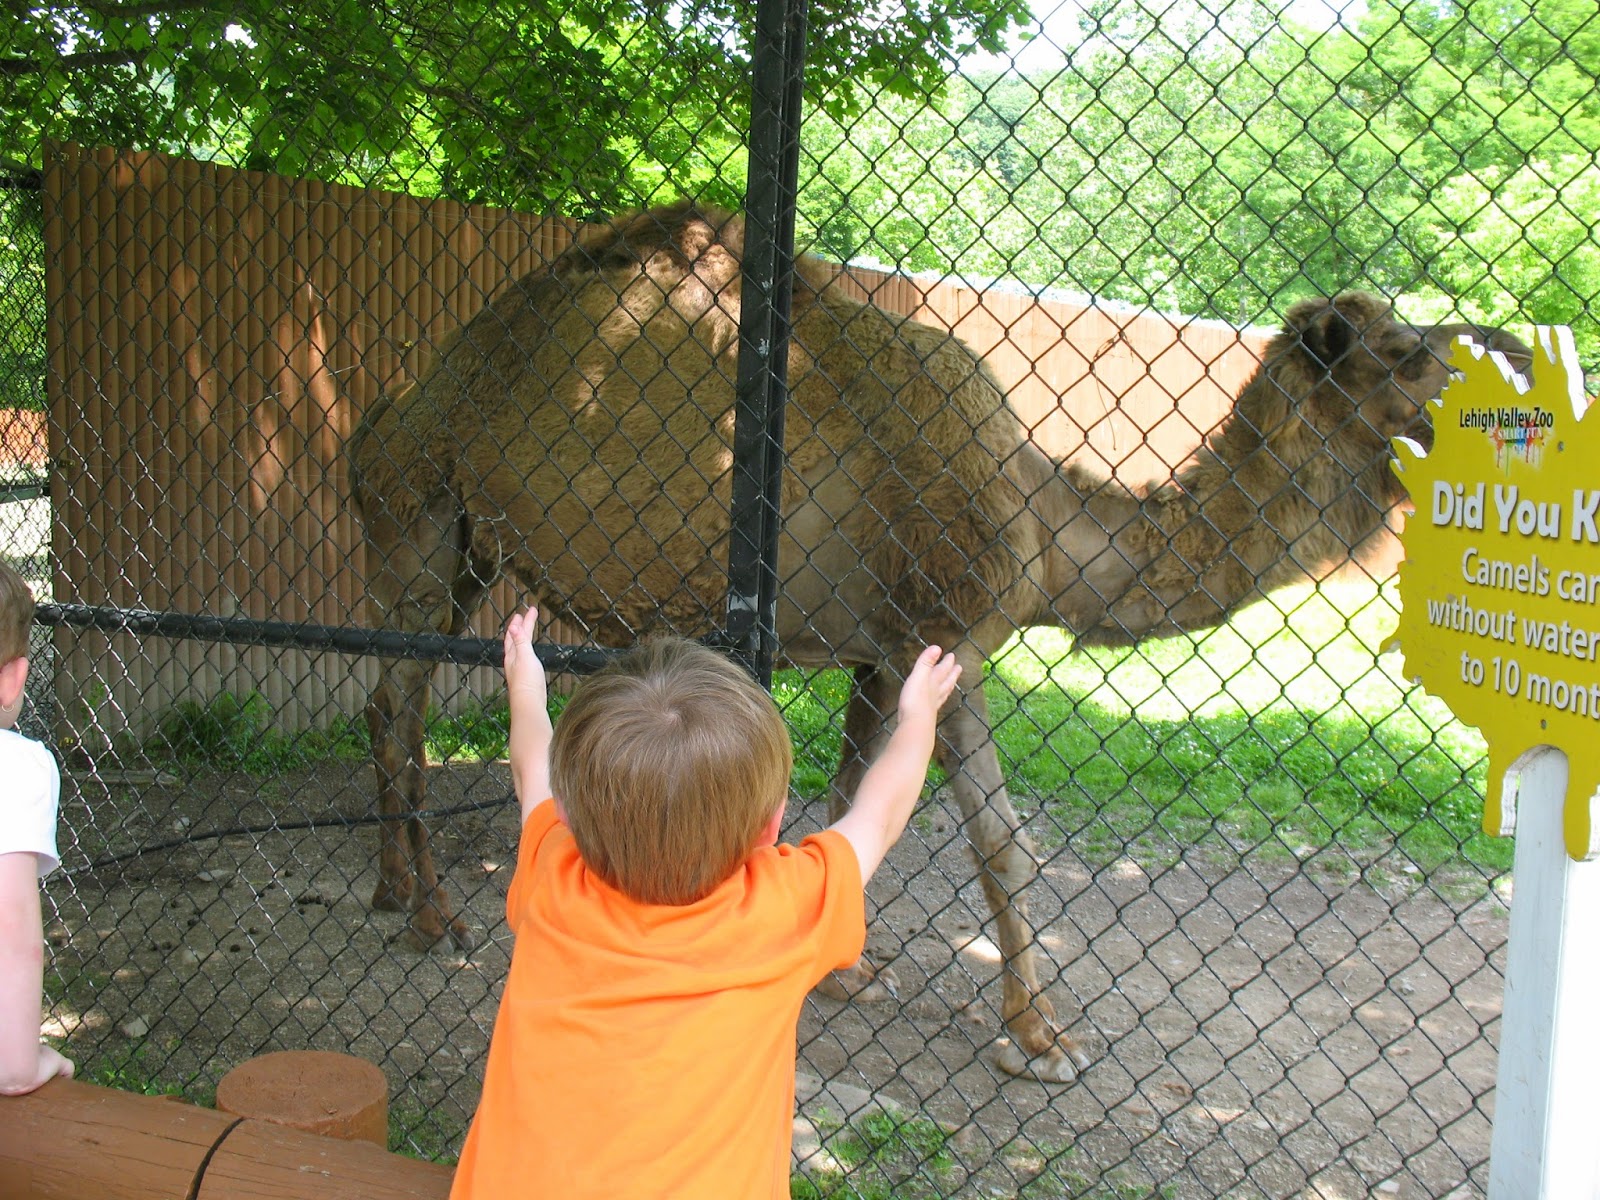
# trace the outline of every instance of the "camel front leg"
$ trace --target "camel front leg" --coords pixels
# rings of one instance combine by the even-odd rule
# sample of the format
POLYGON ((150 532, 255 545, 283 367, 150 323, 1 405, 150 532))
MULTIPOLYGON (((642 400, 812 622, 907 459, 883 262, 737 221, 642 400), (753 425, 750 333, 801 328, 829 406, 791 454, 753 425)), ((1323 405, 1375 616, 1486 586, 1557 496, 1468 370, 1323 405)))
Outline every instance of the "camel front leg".
POLYGON ((852 687, 846 709, 840 763, 829 790, 829 823, 835 823, 846 814, 872 757, 886 739, 886 725, 894 713, 895 694, 884 685, 887 673, 874 663, 854 668, 852 687))
POLYGON ((366 710, 376 780, 380 838, 378 862, 379 878, 370 903, 378 911, 409 912, 414 891, 411 850, 407 842, 405 813, 409 810, 408 789, 415 789, 405 735, 397 728, 405 710, 404 691, 392 678, 395 673, 389 664, 384 664, 382 681, 376 688, 366 710))
POLYGON ((941 721, 936 752, 959 810, 988 906, 995 919, 1002 957, 1003 1019, 1011 1041, 999 1053, 999 1066, 1013 1075, 1030 1075, 1048 1083, 1069 1082, 1090 1060, 1076 1041, 1060 1031, 1052 1005, 1039 981, 1034 934, 1026 912, 1025 891, 1038 875, 1037 859, 1006 792, 992 735, 983 687, 982 656, 965 647, 959 654, 963 666, 962 693, 941 721))

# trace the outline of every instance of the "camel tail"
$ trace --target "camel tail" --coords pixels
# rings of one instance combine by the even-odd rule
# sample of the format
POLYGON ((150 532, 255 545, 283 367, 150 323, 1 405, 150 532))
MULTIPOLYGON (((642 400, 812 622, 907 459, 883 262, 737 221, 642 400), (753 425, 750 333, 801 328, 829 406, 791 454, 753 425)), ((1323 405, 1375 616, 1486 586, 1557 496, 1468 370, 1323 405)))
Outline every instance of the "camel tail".
POLYGON ((442 465, 429 454, 414 419, 408 419, 422 391, 414 382, 394 394, 384 393, 364 415, 348 443, 347 456, 350 473, 350 498, 358 517, 367 525, 381 512, 386 512, 403 528, 416 518, 430 499, 449 485, 442 465))

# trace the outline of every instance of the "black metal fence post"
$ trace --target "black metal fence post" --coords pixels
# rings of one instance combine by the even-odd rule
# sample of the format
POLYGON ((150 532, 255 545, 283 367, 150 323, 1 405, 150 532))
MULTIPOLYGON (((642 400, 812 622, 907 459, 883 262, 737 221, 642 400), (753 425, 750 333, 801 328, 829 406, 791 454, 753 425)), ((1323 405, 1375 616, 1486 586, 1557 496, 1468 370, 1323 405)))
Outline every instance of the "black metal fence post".
POLYGON ((770 685, 776 646, 777 562, 791 292, 805 30, 804 0, 760 0, 752 59, 752 104, 734 452, 729 566, 728 641, 764 686, 770 685))

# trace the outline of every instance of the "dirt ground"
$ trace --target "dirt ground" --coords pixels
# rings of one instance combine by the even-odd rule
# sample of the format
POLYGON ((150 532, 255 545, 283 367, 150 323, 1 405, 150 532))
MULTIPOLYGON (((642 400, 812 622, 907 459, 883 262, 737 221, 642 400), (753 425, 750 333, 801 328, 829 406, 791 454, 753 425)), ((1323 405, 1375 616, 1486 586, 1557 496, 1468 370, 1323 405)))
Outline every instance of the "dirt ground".
MULTIPOLYGON (((898 1155, 869 1166, 895 1197, 1388 1197, 1462 1200, 1484 1194, 1507 923, 1503 901, 1476 879, 1458 887, 1423 881, 1394 858, 1359 864, 1327 853, 1307 861, 1214 845, 1181 849, 1157 866, 1120 858, 1092 869, 1066 846, 1049 853, 1029 900, 1055 1003, 1096 1057, 1079 1081, 1060 1087, 1006 1077, 995 1064, 999 995, 997 948, 955 817, 933 799, 871 887, 869 953, 898 975, 898 998, 878 1004, 809 1000, 800 1025, 797 1167, 818 1176, 862 1166, 849 1141, 872 1111, 904 1124, 898 1155), (917 1141, 936 1126, 950 1136, 917 1141)), ((69 773, 63 788, 64 867, 48 886, 55 1025, 99 1078, 129 1086, 187 1081, 201 1095, 231 1066, 261 1051, 303 1047, 346 1050, 381 1063, 390 1081, 396 1134, 416 1153, 452 1155, 470 1118, 511 943, 502 915, 516 831, 505 766, 443 766, 430 770, 431 807, 486 806, 434 821, 436 852, 482 943, 473 954, 416 954, 393 941, 403 918, 369 911, 378 828, 350 823, 370 816, 370 767, 338 761, 270 781, 219 772, 69 773), (105 855, 162 842, 180 843, 92 870, 105 855), (211 838, 207 832, 255 824, 277 831, 211 838)), ((793 816, 790 838, 817 827, 820 805, 793 816)))

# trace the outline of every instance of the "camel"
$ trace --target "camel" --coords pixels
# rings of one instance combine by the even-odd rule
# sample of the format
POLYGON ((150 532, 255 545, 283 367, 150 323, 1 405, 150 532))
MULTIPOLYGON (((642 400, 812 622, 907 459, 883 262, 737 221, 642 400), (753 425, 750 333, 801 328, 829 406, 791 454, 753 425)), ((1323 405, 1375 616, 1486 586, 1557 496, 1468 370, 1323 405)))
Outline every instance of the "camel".
MULTIPOLYGON (((982 665, 1018 627, 1060 624, 1086 643, 1110 644, 1217 624, 1245 602, 1353 559, 1405 496, 1388 463, 1393 435, 1427 436, 1426 404, 1446 383, 1449 345, 1463 335, 1526 362, 1528 349, 1508 334, 1459 324, 1417 329, 1396 319, 1386 302, 1358 291, 1297 303, 1228 417, 1169 482, 1136 490, 1046 454, 1030 441, 988 367, 956 336, 846 297, 827 263, 801 255, 793 295, 777 631, 783 659, 805 668, 842 664, 855 672, 829 815, 836 819, 884 738, 902 674, 925 642, 953 649, 963 665, 962 687, 941 718, 938 758, 960 812, 1003 957, 1001 1067, 1059 1083, 1089 1064, 1085 1050, 1060 1028, 1042 983, 1024 897, 1038 861, 1008 797, 986 715, 982 665)), ((456 635, 503 572, 602 646, 625 646, 663 630, 701 637, 723 621, 743 220, 729 213, 682 202, 589 228, 551 264, 514 282, 444 341, 412 387, 375 403, 348 446, 355 504, 368 536, 370 595, 384 627, 456 635)), ((383 828, 375 908, 410 911, 409 934, 423 948, 447 937, 465 951, 474 938, 437 879, 423 822, 423 728, 433 663, 387 659, 368 711, 383 828)), ((858 993, 873 975, 865 961, 837 987, 858 993)))

